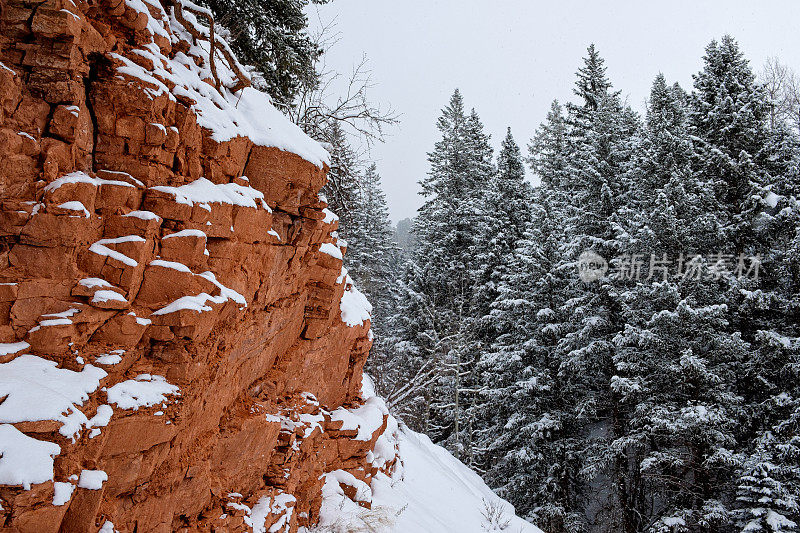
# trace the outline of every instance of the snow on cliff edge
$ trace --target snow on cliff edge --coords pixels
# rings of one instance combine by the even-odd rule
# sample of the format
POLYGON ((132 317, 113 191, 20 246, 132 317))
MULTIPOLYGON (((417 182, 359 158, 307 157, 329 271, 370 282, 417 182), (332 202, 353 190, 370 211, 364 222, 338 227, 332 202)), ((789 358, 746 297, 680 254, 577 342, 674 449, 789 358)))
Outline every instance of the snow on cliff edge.
MULTIPOLYGON (((540 529, 516 516, 513 506, 493 493, 480 477, 443 448, 432 443, 427 436, 413 432, 390 416, 386 432, 379 438, 374 451, 375 464, 386 458, 381 455, 393 454, 396 446, 399 459, 390 476, 378 472, 369 488, 364 483, 363 492, 372 492, 360 498, 371 501, 371 510, 366 510, 345 496, 338 483, 342 480, 334 477, 325 483, 319 526, 311 531, 330 533, 358 532, 409 533, 542 533, 540 529), (502 509, 500 525, 488 523, 483 514, 486 502, 502 509)), ((371 383, 365 374, 364 396, 368 398, 373 396, 371 383)))
MULTIPOLYGON (((278 148, 295 154, 318 167, 330 163, 330 156, 322 146, 307 135, 274 106, 269 96, 251 86, 233 91, 229 88, 238 81, 232 67, 219 50, 226 49, 233 55, 222 34, 216 34, 215 63, 217 75, 221 83, 218 89, 208 82, 213 77, 208 59, 211 53, 209 41, 195 38, 175 15, 176 6, 169 8, 169 14, 160 2, 147 2, 147 6, 139 0, 126 0, 126 4, 146 17, 150 36, 149 41, 125 55, 112 52, 111 57, 118 63, 117 74, 123 79, 136 79, 143 85, 151 98, 164 94, 173 101, 178 97, 192 101, 190 107, 197 115, 197 123, 210 131, 214 140, 224 142, 239 136, 248 137, 256 145, 278 148), (177 45, 189 43, 189 50, 165 55, 154 39, 155 34, 167 38, 179 50, 177 45)), ((196 17, 188 8, 207 12, 189 0, 178 0, 185 10, 183 16, 194 32, 208 36, 209 29, 198 22, 196 17)), ((248 69, 236 62, 239 72, 246 73, 248 69)))

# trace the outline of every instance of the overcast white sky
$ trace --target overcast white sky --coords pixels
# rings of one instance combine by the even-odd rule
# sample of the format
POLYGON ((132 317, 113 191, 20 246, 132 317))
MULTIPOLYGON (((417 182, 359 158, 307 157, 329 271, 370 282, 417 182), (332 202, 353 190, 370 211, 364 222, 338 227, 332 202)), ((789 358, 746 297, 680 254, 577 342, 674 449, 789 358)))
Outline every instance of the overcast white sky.
POLYGON ((400 2, 380 0, 334 0, 309 12, 312 27, 335 19, 340 38, 327 57, 328 66, 345 73, 366 53, 377 86, 372 89, 372 100, 392 105, 403 116, 385 143, 374 147, 370 156, 378 163, 393 222, 414 214, 421 203, 416 182, 429 170, 426 155, 438 138, 435 122, 456 86, 460 88, 468 107, 475 107, 497 148, 508 125, 523 150, 555 97, 563 102, 572 98, 574 76, 589 43, 594 42, 605 61, 611 81, 637 110, 642 110, 653 79, 658 72, 690 89, 693 74, 700 69, 704 48, 710 40, 731 33, 758 71, 767 57, 775 56, 800 73, 800 0, 668 0, 654 3, 646 0, 581 1, 577 0, 407 0, 400 2))

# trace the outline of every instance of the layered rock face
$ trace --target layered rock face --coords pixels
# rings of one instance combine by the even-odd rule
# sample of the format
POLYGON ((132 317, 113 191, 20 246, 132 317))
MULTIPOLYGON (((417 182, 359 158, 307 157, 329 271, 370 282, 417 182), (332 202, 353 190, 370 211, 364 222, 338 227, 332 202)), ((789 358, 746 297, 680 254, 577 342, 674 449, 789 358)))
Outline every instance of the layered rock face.
POLYGON ((381 402, 361 398, 362 369, 370 346, 368 306, 341 268, 345 244, 335 237, 337 220, 317 193, 325 182, 326 153, 285 120, 249 82, 223 42, 195 19, 206 14, 191 3, 163 4, 156 0, 0 0, 0 397, 0 530, 27 532, 293 531, 316 523, 323 483, 333 474, 347 495, 358 500, 355 487, 391 465, 392 457, 377 459, 372 448, 387 424, 381 402))

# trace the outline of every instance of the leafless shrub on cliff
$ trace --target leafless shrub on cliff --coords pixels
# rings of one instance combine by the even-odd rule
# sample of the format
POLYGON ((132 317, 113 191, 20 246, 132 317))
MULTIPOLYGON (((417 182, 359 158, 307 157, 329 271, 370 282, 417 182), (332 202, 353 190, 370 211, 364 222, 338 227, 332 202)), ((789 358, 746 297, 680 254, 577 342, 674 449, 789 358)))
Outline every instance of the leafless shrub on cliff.
POLYGON ((507 529, 510 525, 510 520, 507 514, 506 509, 504 504, 498 500, 489 500, 482 498, 483 508, 481 512, 483 519, 482 527, 484 531, 490 532, 503 531, 507 529))
POLYGON ((385 128, 398 123, 398 114, 389 106, 384 107, 371 101, 369 95, 370 90, 374 85, 366 56, 356 63, 349 74, 336 72, 329 68, 325 62, 325 54, 339 40, 334 21, 324 24, 314 38, 315 45, 321 52, 315 60, 316 78, 309 80, 300 87, 296 103, 288 113, 289 117, 309 135, 319 141, 328 143, 327 135, 333 123, 338 123, 342 130, 362 143, 368 148, 376 141, 381 142, 385 139, 385 128))

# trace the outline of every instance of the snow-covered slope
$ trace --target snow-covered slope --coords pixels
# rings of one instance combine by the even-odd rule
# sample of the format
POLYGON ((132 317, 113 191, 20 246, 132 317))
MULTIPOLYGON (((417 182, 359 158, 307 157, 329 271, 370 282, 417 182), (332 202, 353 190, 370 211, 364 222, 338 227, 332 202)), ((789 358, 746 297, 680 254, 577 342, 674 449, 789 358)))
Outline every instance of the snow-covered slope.
POLYGON ((396 433, 403 468, 391 478, 379 473, 373 483, 374 504, 401 509, 408 505, 396 518, 393 531, 408 533, 415 532, 471 532, 500 531, 532 533, 542 533, 539 529, 514 515, 513 506, 496 496, 475 472, 470 470, 443 448, 432 443, 428 437, 403 428, 396 433), (484 516, 487 504, 499 506, 505 515, 498 522, 509 522, 503 530, 496 524, 488 524, 484 516))
MULTIPOLYGON (((391 533, 542 533, 540 529, 516 516, 512 505, 496 496, 480 477, 443 448, 432 443, 429 438, 400 425, 390 415, 387 430, 375 446, 375 465, 397 450, 399 459, 390 476, 380 473, 375 476, 370 487, 361 483, 358 500, 371 500, 371 509, 367 510, 346 497, 339 484, 340 479, 330 475, 323 490, 323 501, 320 524, 312 533, 345 533, 372 532, 391 533), (497 519, 487 521, 490 507, 497 519)), ((364 395, 369 398, 372 394, 371 385, 365 375, 364 395)))

